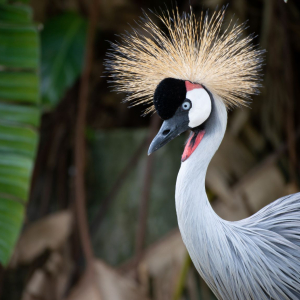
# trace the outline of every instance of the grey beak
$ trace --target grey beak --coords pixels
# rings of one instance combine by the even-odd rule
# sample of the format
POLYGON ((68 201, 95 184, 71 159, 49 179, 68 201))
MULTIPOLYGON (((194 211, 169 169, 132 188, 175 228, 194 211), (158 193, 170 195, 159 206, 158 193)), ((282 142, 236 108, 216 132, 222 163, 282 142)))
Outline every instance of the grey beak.
POLYGON ((164 121, 158 133, 155 137, 151 143, 148 151, 148 155, 152 154, 154 152, 165 145, 176 137, 178 136, 185 131, 189 129, 188 124, 189 123, 188 116, 185 114, 175 114, 173 117, 169 119, 164 121))

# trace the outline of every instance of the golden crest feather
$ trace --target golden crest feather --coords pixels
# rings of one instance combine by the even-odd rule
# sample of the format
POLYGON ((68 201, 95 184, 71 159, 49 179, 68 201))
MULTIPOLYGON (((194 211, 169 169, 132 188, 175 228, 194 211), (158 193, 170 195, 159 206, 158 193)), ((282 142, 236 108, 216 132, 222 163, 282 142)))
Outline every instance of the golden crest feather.
POLYGON ((155 89, 162 80, 169 77, 201 84, 209 90, 223 99, 226 105, 230 107, 247 104, 252 94, 256 94, 260 85, 260 75, 263 51, 256 49, 253 45, 253 36, 242 37, 245 29, 245 24, 236 25, 230 24, 221 33, 221 28, 224 20, 225 8, 214 12, 210 18, 207 13, 202 12, 198 20, 192 10, 187 14, 180 15, 177 8, 171 12, 164 12, 154 15, 164 24, 162 29, 147 15, 138 23, 139 30, 135 29, 132 34, 122 35, 120 43, 112 43, 113 49, 108 55, 110 57, 106 61, 106 67, 117 91, 129 93, 124 101, 132 101, 133 105, 143 103, 151 105, 145 110, 145 114, 154 110, 152 103, 155 89))

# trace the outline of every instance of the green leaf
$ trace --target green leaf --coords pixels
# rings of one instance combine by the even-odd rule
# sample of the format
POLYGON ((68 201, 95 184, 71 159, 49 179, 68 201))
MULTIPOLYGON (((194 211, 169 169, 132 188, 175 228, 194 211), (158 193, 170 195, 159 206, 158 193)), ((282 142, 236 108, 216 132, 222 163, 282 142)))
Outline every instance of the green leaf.
POLYGON ((6 103, 1 103, 0 101, 0 120, 3 122, 8 122, 14 124, 19 124, 26 125, 26 124, 30 126, 35 127, 39 126, 40 120, 40 110, 36 107, 21 105, 17 105, 6 103))
POLYGON ((17 201, 0 196, 0 230, 1 234, 0 245, 0 255, 2 262, 7 262, 7 253, 10 253, 14 246, 19 234, 20 230, 20 225, 23 221, 25 208, 23 204, 17 201))
POLYGON ((0 72, 0 100, 9 101, 16 101, 26 103, 37 103, 39 98, 39 93, 37 93, 39 86, 39 82, 38 77, 36 73, 28 72, 23 72, 0 72))
POLYGON ((26 203, 28 199, 32 171, 38 140, 38 131, 40 112, 39 107, 39 80, 38 76, 39 56, 39 40, 38 33, 31 20, 32 10, 27 6, 0 4, 0 263, 7 264, 19 234, 23 221, 26 203))
POLYGON ((31 20, 32 18, 32 11, 30 7, 22 5, 17 6, 1 4, 1 3, 5 3, 8 1, 4 1, 0 2, 0 17, 1 23, 11 23, 15 25, 18 24, 32 24, 31 20))
POLYGON ((18 2, 26 4, 30 3, 30 0, 11 0, 12 3, 18 2))
POLYGON ((32 159, 25 157, 21 155, 14 155, 7 153, 2 153, 0 161, 0 195, 5 196, 9 199, 20 201, 21 203, 25 203, 28 197, 29 187, 30 182, 33 163, 32 159))
MULTIPOLYGON (((34 26, 30 25, 23 25, 8 23, 0 23, 0 65, 5 67, 14 68, 37 68, 38 64, 39 56, 38 48, 39 49, 37 30, 34 26)), ((0 7, 0 13, 1 11, 1 5, 0 7)))
POLYGON ((43 104, 53 107, 57 104, 64 94, 67 89, 72 86, 81 73, 82 69, 87 26, 87 22, 77 14, 67 13, 54 18, 45 23, 41 36, 42 58, 41 67, 42 83, 41 87, 42 99, 43 104))
POLYGON ((10 124, 8 125, 0 125, 0 152, 4 152, 20 154, 29 157, 33 159, 35 157, 35 153, 37 142, 37 132, 29 128, 24 127, 20 124, 19 126, 15 126, 10 124))

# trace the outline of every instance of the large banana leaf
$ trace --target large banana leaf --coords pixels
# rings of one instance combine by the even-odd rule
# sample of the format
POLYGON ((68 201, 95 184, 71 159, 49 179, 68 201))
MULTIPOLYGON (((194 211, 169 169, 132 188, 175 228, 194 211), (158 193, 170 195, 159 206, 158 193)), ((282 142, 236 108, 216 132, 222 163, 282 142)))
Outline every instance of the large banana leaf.
POLYGON ((37 29, 31 20, 32 14, 29 6, 6 4, 1 0, 0 5, 0 261, 3 265, 7 264, 20 231, 23 221, 26 203, 28 198, 30 183, 38 138, 38 130, 40 113, 38 108, 39 100, 39 79, 38 75, 39 57, 39 41, 37 29))

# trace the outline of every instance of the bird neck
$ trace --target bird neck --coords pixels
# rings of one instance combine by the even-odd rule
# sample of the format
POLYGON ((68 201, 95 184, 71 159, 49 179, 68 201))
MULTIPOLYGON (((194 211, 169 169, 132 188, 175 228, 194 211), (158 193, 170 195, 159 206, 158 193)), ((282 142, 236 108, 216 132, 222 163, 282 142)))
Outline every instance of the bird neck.
POLYGON ((205 179, 208 166, 212 158, 220 145, 225 133, 227 122, 227 111, 224 103, 218 96, 213 96, 213 101, 212 112, 205 125, 205 133, 203 138, 199 145, 188 159, 182 163, 177 179, 176 188, 176 208, 179 226, 184 239, 189 236, 188 230, 192 230, 195 223, 199 226, 203 225, 204 228, 208 217, 218 217, 214 212, 208 200, 205 189, 205 179))

